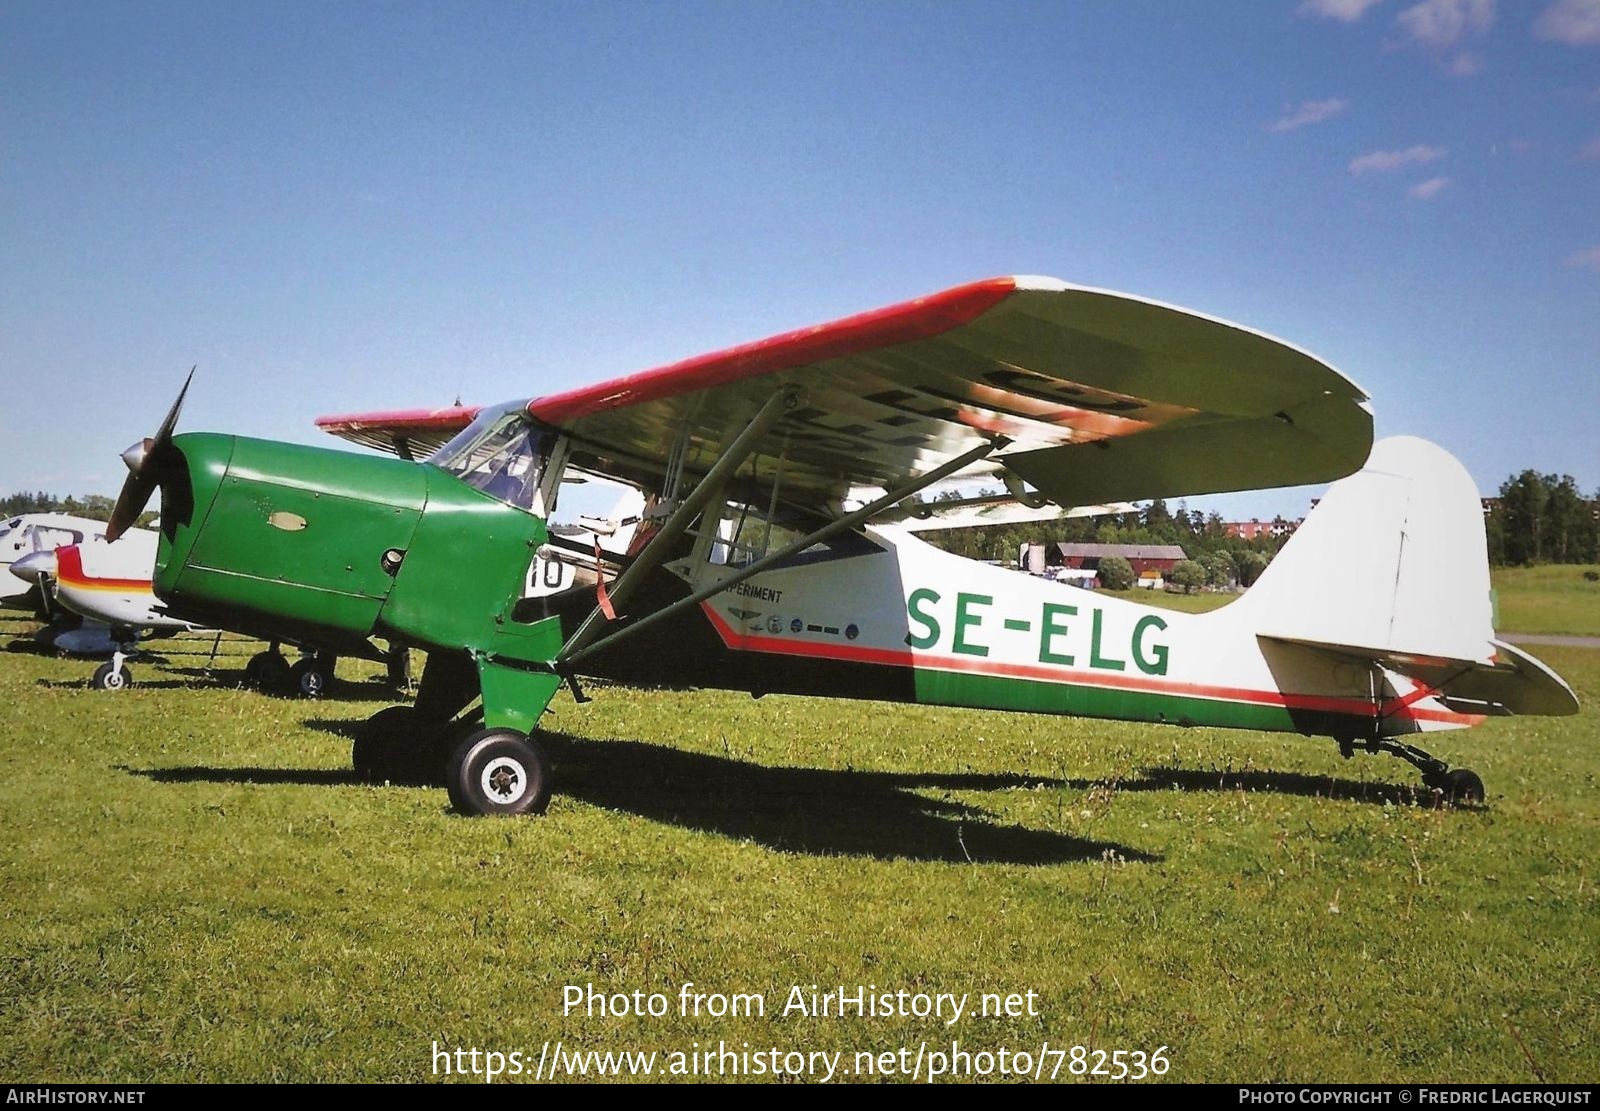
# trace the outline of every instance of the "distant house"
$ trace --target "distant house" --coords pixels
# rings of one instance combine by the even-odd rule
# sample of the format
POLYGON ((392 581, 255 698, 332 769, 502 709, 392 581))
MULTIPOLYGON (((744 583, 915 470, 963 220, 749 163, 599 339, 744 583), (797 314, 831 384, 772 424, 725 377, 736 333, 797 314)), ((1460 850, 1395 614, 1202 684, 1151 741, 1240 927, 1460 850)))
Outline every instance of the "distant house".
POLYGON ((1128 561, 1138 579, 1148 582, 1164 580, 1177 563, 1189 558, 1179 545, 1149 545, 1082 543, 1033 544, 1022 545, 1018 564, 1033 574, 1043 574, 1053 568, 1061 569, 1063 578, 1090 578, 1097 569, 1101 560, 1110 556, 1120 556, 1128 561))
POLYGON ((1264 537, 1280 538, 1292 534, 1302 522, 1301 520, 1290 521, 1276 516, 1273 520, 1265 522, 1255 518, 1249 521, 1227 522, 1223 524, 1226 535, 1247 540, 1253 540, 1264 537))

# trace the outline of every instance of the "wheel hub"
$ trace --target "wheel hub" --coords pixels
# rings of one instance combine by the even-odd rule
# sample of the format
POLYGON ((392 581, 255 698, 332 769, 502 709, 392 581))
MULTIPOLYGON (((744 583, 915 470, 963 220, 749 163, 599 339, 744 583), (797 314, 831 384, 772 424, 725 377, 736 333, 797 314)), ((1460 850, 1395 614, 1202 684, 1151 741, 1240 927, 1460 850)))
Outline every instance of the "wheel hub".
POLYGON ((510 803, 519 797, 525 789, 526 779, 525 771, 517 762, 505 757, 500 757, 493 760, 485 767, 481 777, 482 786, 485 794, 501 803, 510 803))

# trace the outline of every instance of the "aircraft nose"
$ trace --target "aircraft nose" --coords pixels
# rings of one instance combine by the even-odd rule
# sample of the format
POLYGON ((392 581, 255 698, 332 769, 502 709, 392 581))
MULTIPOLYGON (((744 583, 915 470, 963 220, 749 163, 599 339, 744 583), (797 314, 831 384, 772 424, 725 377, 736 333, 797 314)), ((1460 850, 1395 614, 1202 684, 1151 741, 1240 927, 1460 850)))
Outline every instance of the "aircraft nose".
POLYGON ((43 580, 55 576, 57 569, 57 559, 54 551, 40 551, 32 553, 12 563, 10 569, 13 575, 31 584, 41 584, 43 580))

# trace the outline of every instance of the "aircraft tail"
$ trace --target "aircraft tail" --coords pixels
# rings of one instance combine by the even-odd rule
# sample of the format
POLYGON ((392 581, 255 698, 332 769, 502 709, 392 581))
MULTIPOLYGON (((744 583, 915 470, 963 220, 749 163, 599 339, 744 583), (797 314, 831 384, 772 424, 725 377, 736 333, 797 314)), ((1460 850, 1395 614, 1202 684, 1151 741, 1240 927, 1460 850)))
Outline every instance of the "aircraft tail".
POLYGON ((1474 712, 1554 714, 1576 713, 1578 703, 1565 683, 1540 662, 1495 638, 1482 506, 1476 487, 1461 464, 1438 446, 1410 436, 1378 441, 1364 470, 1335 483, 1253 586, 1237 603, 1262 638, 1289 642, 1372 663, 1424 684, 1446 703, 1474 712))

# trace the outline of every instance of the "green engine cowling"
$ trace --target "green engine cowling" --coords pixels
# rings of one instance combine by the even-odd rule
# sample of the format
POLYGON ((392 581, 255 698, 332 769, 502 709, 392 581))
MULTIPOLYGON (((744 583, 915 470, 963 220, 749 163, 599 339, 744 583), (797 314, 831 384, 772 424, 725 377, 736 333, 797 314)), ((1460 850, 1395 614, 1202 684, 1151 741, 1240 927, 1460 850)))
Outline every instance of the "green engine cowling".
POLYGON ((556 618, 523 625, 512 619, 534 551, 548 534, 541 518, 481 493, 436 466, 221 434, 189 433, 173 438, 185 472, 164 478, 161 538, 154 581, 157 595, 185 616, 270 638, 317 643, 347 654, 364 654, 373 635, 427 648, 468 650, 478 662, 488 724, 531 729, 560 680, 547 667, 562 643, 556 618))

